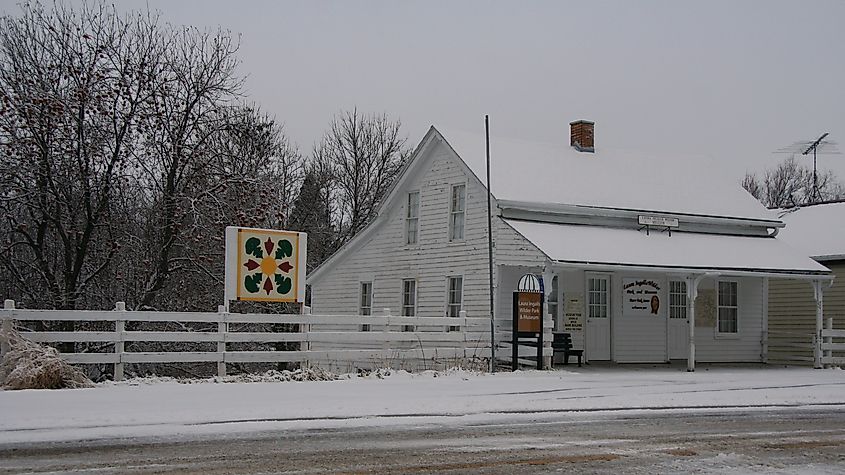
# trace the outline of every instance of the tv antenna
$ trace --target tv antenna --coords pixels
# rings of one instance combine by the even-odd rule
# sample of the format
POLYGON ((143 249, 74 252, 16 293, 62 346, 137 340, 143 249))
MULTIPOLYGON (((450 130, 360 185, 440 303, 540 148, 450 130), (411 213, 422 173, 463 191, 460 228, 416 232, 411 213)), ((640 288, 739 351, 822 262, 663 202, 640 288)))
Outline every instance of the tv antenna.
POLYGON ((789 153, 793 156, 800 154, 807 157, 812 151, 813 161, 813 186, 811 198, 814 202, 822 201, 818 186, 817 165, 817 154, 828 155, 841 154, 837 147, 838 143, 826 139, 830 133, 824 133, 817 139, 813 141, 806 141, 796 142, 789 146, 779 149, 774 153, 789 153))

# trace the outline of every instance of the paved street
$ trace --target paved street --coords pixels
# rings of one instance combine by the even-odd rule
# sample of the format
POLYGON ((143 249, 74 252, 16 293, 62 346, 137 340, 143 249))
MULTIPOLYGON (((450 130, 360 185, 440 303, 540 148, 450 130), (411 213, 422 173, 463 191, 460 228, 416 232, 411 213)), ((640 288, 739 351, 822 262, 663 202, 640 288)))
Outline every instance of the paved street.
POLYGON ((159 437, 0 446, 0 473, 166 473, 171 472, 212 474, 235 473, 543 473, 559 472, 588 473, 842 473, 845 469, 845 410, 840 406, 743 410, 698 410, 570 412, 498 416, 477 421, 417 422, 410 416, 393 424, 368 427, 243 432, 238 434, 179 437, 159 437))

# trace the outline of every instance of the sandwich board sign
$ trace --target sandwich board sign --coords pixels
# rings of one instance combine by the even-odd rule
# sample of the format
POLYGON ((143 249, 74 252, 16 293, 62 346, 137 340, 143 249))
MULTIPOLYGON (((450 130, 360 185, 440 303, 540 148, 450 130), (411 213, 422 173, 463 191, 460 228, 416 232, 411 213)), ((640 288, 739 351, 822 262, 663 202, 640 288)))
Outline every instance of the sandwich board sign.
POLYGON ((307 233, 290 231, 235 227, 229 226, 225 232, 225 302, 233 301, 294 302, 304 303, 305 295, 306 261, 307 253, 307 233))

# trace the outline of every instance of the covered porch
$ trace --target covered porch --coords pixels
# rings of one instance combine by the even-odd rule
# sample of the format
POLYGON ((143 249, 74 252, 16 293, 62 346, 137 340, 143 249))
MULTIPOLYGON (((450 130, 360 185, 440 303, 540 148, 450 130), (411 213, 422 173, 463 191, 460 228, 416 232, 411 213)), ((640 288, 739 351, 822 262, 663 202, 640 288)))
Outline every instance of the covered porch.
POLYGON ((547 318, 554 322, 554 332, 570 333, 574 348, 583 349, 586 362, 605 361, 619 363, 662 363, 685 360, 688 371, 694 371, 696 362, 725 363, 765 363, 767 358, 768 279, 773 277, 803 280, 813 287, 817 305, 818 332, 822 330, 822 303, 824 289, 832 279, 829 270, 772 237, 742 236, 695 233, 645 233, 638 230, 509 220, 508 224, 537 246, 548 258, 541 266, 499 266, 499 308, 510 308, 510 288, 523 273, 532 272, 543 276, 547 318))

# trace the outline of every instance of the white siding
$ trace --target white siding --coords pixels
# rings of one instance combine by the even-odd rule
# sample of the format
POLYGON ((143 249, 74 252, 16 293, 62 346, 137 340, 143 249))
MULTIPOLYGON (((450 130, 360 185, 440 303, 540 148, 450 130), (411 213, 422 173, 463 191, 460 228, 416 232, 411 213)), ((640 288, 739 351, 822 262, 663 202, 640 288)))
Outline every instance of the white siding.
MULTIPOLYGON (((421 173, 409 180, 388 209, 386 221, 371 234, 368 241, 340 258, 323 278, 312 285, 312 311, 316 313, 339 314, 357 314, 358 290, 360 280, 371 280, 373 284, 373 314, 380 315, 383 308, 389 308, 397 316, 401 308, 401 279, 414 278, 418 280, 418 315, 422 317, 446 315, 447 277, 453 275, 463 276, 463 308, 470 317, 489 315, 487 225, 487 198, 485 188, 468 170, 450 148, 438 142, 422 159, 421 173), (465 241, 448 242, 449 198, 453 184, 466 184, 465 241), (419 240, 416 245, 404 245, 406 195, 411 189, 420 191, 419 240)), ((545 256, 497 217, 493 217, 496 260, 542 262, 545 256)))
MULTIPOLYGON (((697 325, 695 329, 696 357, 696 362, 762 362, 763 300, 763 278, 729 278, 738 281, 738 329, 738 335, 728 337, 715 335, 715 326, 702 327, 697 325)), ((713 289, 715 285, 714 279, 706 279, 700 283, 699 288, 713 289)))
POLYGON ((666 276, 659 274, 640 273, 632 274, 626 274, 614 273, 612 279, 612 294, 611 298, 612 308, 611 324, 612 328, 612 357, 614 361, 628 363, 640 363, 663 362, 667 361, 666 353, 667 345, 667 310, 668 305, 666 276), (659 315, 654 316, 632 316, 623 314, 624 303, 623 286, 623 278, 651 279, 658 283, 661 287, 659 315))
MULTIPOLYGON (((768 361, 775 363, 797 363, 812 364, 813 360, 812 340, 816 330, 816 307, 811 282, 796 280, 771 279, 769 286, 769 321, 769 346, 768 361)), ((835 277, 832 287, 824 286, 823 301, 823 309, 824 319, 834 318, 834 328, 839 329, 845 328, 845 261, 834 262, 821 262, 833 271, 835 277)))

